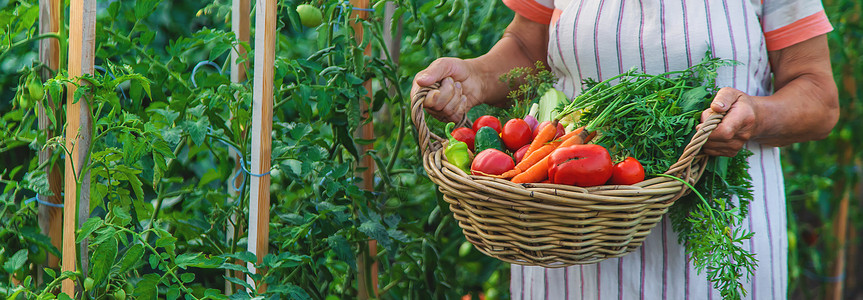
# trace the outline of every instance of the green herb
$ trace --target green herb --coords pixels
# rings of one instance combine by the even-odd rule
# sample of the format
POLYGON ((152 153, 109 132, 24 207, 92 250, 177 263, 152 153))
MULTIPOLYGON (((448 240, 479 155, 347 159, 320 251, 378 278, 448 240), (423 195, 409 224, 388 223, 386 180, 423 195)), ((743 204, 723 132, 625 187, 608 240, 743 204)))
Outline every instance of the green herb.
POLYGON ((753 153, 743 148, 735 157, 712 157, 700 181, 695 185, 694 190, 707 194, 712 201, 706 201, 697 193, 692 193, 679 199, 670 209, 669 214, 673 229, 679 234, 679 242, 687 244, 686 251, 693 259, 693 263, 699 272, 707 269, 708 278, 725 299, 739 299, 747 293, 739 283, 743 276, 751 276, 757 263, 753 255, 741 247, 744 241, 752 237, 752 233, 740 228, 741 222, 748 214, 748 207, 753 198, 751 178, 748 172, 749 166, 746 159, 753 153), (737 204, 731 199, 737 195, 737 204))
POLYGON ((512 101, 511 108, 506 111, 507 118, 523 118, 527 113, 531 104, 536 103, 543 94, 554 85, 557 79, 553 72, 545 68, 543 62, 537 61, 534 68, 528 67, 523 67, 515 68, 500 77, 500 81, 508 83, 511 90, 508 95, 508 99, 512 101))

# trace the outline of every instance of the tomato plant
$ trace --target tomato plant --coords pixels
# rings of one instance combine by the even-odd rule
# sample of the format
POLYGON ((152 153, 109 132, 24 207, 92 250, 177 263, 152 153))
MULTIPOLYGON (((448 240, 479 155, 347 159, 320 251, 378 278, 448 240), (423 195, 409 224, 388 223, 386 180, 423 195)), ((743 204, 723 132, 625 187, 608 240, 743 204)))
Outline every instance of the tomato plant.
POLYGON ((80 188, 91 192, 79 233, 81 275, 38 266, 29 250, 33 244, 57 257, 59 252, 38 226, 38 209, 51 209, 40 202, 54 196, 48 179, 63 174, 64 143, 56 137, 65 123, 65 86, 79 83, 64 70, 50 70, 36 58, 37 41, 59 39, 64 52, 67 34, 37 34, 38 6, 36 0, 10 0, 0 11, 0 129, 0 223, 0 240, 14 240, 0 249, 0 283, 0 295, 6 297, 17 292, 28 300, 53 289, 66 277, 91 286, 84 298, 211 298, 246 297, 316 299, 358 297, 361 265, 378 260, 380 298, 403 299, 450 298, 494 288, 505 291, 506 281, 488 285, 491 275, 504 276, 508 266, 470 249, 465 257, 457 255, 458 245, 465 241, 442 198, 423 174, 410 124, 408 96, 410 76, 439 56, 474 56, 490 47, 509 20, 491 16, 513 16, 503 5, 462 7, 453 0, 441 6, 395 0, 397 19, 387 19, 383 1, 362 21, 365 40, 360 44, 352 27, 352 7, 346 1, 320 1, 312 4, 321 11, 319 24, 314 10, 301 9, 299 2, 279 1, 278 41, 275 65, 271 187, 270 252, 262 262, 246 250, 250 190, 248 169, 251 151, 252 80, 232 82, 228 73, 230 62, 236 60, 251 71, 253 56, 232 57, 232 50, 252 51, 250 43, 239 41, 230 28, 231 2, 114 1, 99 8, 96 26, 96 72, 83 78, 88 84, 77 89, 90 104, 93 128, 88 164, 81 166, 80 188), (361 188, 359 160, 369 157, 376 168, 371 189, 361 188), (432 30, 432 26, 463 26, 485 27, 489 33, 432 30), (365 123, 374 127, 375 139, 359 139, 353 134, 365 123), (40 104, 49 108, 39 114, 50 119, 46 130, 39 129, 35 107, 40 104), (460 36, 469 41, 467 47, 440 44, 460 36), (479 275, 456 268, 468 261, 477 264, 479 275), (44 281, 28 280, 12 285, 12 276, 35 279, 40 272, 44 281), (36 150, 48 150, 47 162, 39 162, 36 150), (404 43, 399 47, 384 42, 386 36, 404 43), (367 246, 372 239, 377 241, 377 253, 367 246), (43 84, 43 97, 39 97, 36 83, 43 84), (247 264, 268 272, 255 274, 247 264), (372 56, 363 53, 367 45, 374 49, 372 56), (459 16, 446 16, 455 6, 459 16), (267 292, 254 288, 267 283, 267 292), (432 259, 419 261, 425 252, 432 259))

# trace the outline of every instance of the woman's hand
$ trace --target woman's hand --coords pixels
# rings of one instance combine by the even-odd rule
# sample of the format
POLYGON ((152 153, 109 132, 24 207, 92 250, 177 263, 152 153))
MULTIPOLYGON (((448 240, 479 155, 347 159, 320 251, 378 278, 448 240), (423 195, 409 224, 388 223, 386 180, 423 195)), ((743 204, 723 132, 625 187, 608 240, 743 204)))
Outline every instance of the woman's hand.
POLYGON ((721 89, 714 98, 710 108, 702 112, 702 120, 704 120, 714 112, 725 113, 725 116, 722 121, 711 133, 707 142, 702 148, 703 153, 712 156, 727 156, 731 157, 735 156, 752 137, 757 135, 756 122, 757 118, 754 98, 734 88, 726 87, 721 89))
POLYGON ((412 98, 419 92, 420 88, 429 86, 437 82, 441 84, 439 88, 431 91, 427 94, 423 103, 427 112, 439 120, 457 122, 461 120, 469 109, 481 103, 482 82, 478 78, 469 61, 456 58, 441 58, 436 60, 427 68, 416 75, 413 82, 411 93, 412 98))
POLYGON ((461 120, 469 109, 481 103, 500 106, 506 103, 506 97, 509 91, 509 86, 499 80, 500 75, 504 74, 517 67, 532 67, 536 61, 545 62, 547 56, 548 36, 548 25, 535 22, 516 14, 501 38, 489 52, 477 58, 463 60, 456 58, 441 58, 436 60, 427 68, 416 75, 412 85, 411 98, 415 96, 421 87, 429 86, 437 82, 441 82, 441 87, 428 93, 423 104, 429 114, 441 120, 457 122, 461 120))
POLYGON ((782 49, 768 52, 774 81, 775 93, 768 96, 759 97, 751 96, 732 88, 723 88, 718 92, 709 109, 702 114, 702 121, 713 111, 726 112, 726 116, 717 128, 713 131, 702 149, 707 155, 735 156, 747 141, 754 141, 767 146, 785 146, 795 143, 826 138, 839 119, 839 106, 836 86, 833 79, 826 36, 821 35, 782 49))

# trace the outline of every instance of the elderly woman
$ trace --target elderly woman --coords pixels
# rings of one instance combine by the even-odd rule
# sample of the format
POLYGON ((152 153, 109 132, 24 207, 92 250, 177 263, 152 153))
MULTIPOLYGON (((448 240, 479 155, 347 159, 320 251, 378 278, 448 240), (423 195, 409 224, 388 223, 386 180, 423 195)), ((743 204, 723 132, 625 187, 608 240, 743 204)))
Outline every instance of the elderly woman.
MULTIPOLYGON (((439 119, 457 121, 471 107, 483 103, 496 105, 505 103, 508 87, 497 78, 515 67, 532 66, 535 61, 544 61, 559 78, 556 87, 572 97, 580 93, 582 78, 602 80, 636 67, 653 74, 684 69, 700 61, 709 48, 716 57, 736 60, 742 64, 720 69, 716 84, 721 88, 703 118, 713 111, 727 113, 720 126, 713 131, 702 152, 710 155, 735 156, 743 147, 755 153, 749 158, 755 198, 742 225, 756 234, 744 247, 755 254, 759 266, 743 286, 749 299, 785 299, 787 291, 787 254, 786 207, 778 146, 825 138, 837 121, 839 112, 836 87, 832 76, 826 33, 832 30, 819 0, 637 0, 502 0, 517 13, 500 40, 488 53, 474 59, 440 58, 415 76, 413 91, 440 81, 441 87, 427 95, 424 104, 428 112, 439 119)), ((666 217, 649 235, 640 249, 620 258, 605 260, 596 264, 550 269, 512 265, 511 290, 513 299, 720 299, 719 293, 710 286, 704 274, 697 274, 666 217)))

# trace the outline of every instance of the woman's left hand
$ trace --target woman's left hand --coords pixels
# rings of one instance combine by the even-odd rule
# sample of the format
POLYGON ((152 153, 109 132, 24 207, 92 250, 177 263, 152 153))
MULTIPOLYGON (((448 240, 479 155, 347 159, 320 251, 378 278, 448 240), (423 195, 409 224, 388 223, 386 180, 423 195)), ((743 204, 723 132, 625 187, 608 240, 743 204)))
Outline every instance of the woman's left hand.
POLYGON ((707 142, 702 148, 702 153, 713 156, 727 156, 731 157, 735 156, 752 137, 757 135, 756 121, 758 120, 756 113, 755 102, 752 96, 748 95, 741 91, 730 87, 726 87, 721 89, 714 98, 709 109, 702 112, 702 121, 714 112, 725 113, 725 116, 720 124, 712 131, 707 142))

